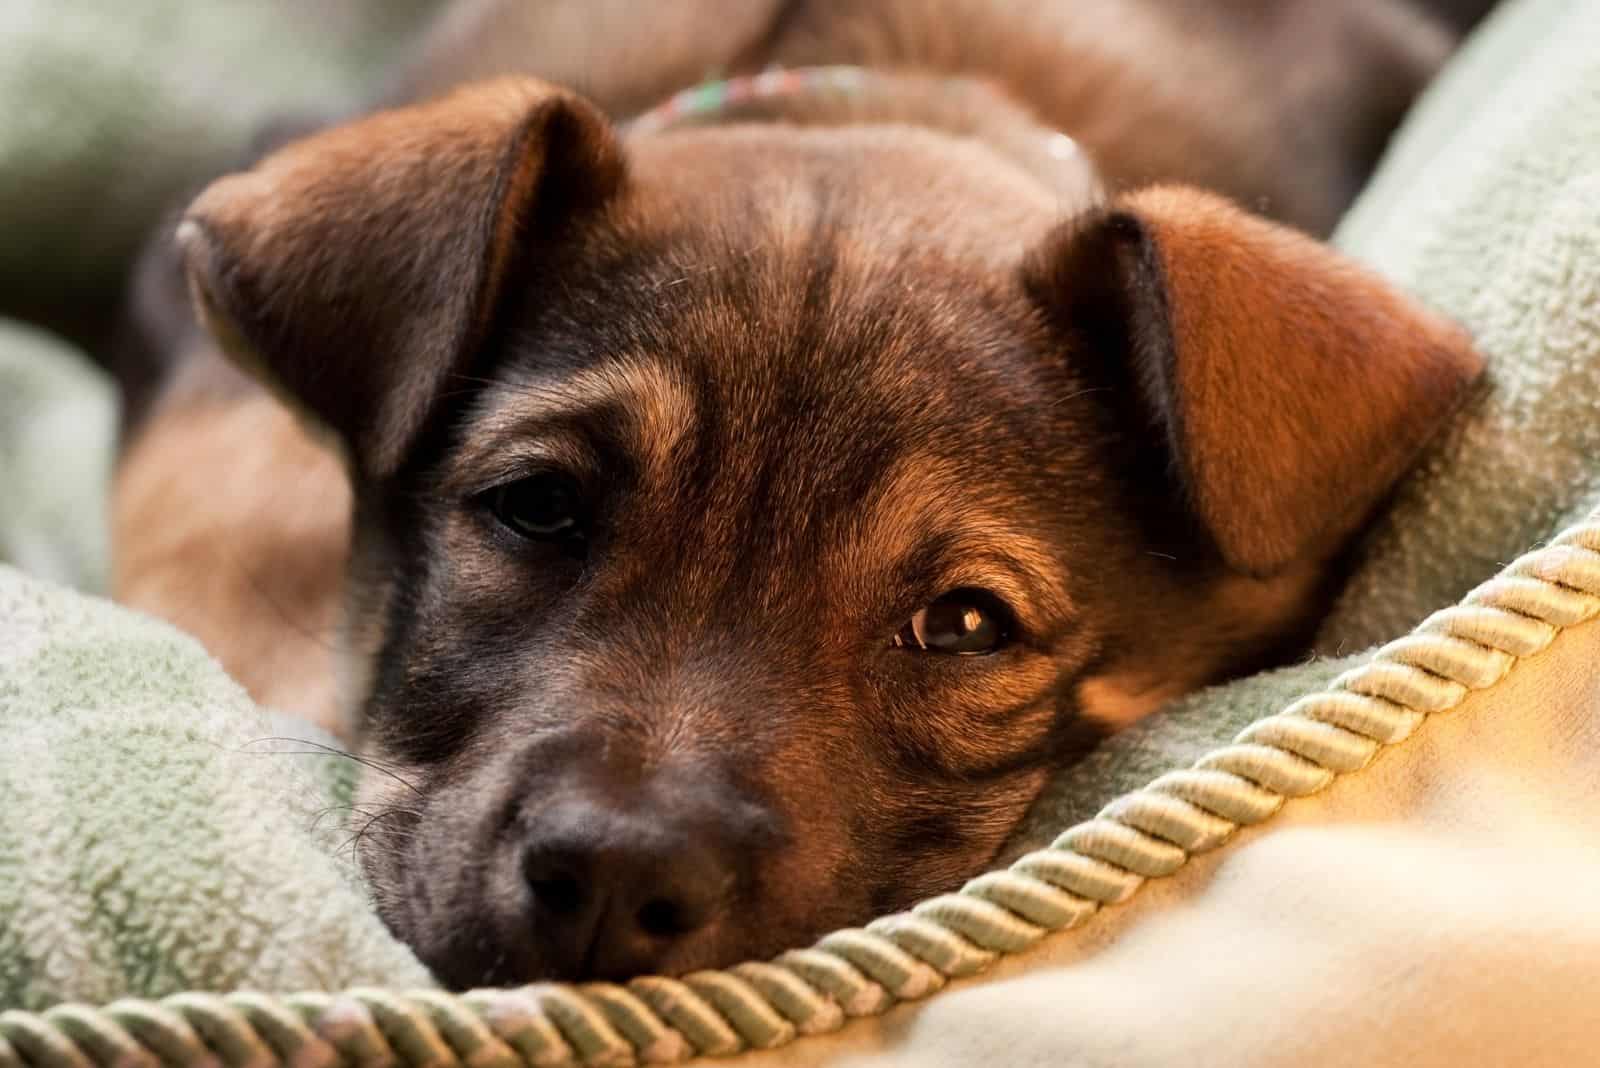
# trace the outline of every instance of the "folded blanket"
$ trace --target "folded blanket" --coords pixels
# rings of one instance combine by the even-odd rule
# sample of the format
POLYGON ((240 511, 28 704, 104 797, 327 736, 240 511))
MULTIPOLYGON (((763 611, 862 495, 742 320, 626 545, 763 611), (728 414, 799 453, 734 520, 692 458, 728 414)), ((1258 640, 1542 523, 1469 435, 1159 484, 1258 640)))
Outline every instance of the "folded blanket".
POLYGON ((107 482, 111 463, 115 406, 114 389, 82 356, 43 332, 0 319, 0 501, 0 562, 11 562, 37 575, 98 592, 105 583, 107 482))
MULTIPOLYGON (((5 796, 26 798, 0 813, 0 1006, 166 993, 181 987, 326 988, 350 981, 421 984, 421 971, 379 930, 311 813, 342 802, 334 781, 313 777, 303 756, 242 756, 254 740, 283 732, 257 723, 198 648, 162 627, 0 569, 0 711, 9 743, 0 763, 5 796), (163 871, 207 873, 207 892, 187 893, 191 876, 152 884, 163 871)), ((1341 237, 1347 247, 1472 327, 1491 358, 1490 386, 1399 496, 1318 643, 1328 658, 1398 635, 1600 500, 1600 265, 1588 251, 1600 237, 1600 60, 1600 8, 1572 0, 1517 0, 1481 32, 1426 101, 1341 237)), ((876 935, 844 934, 776 969, 751 968, 682 985, 659 983, 588 991, 544 990, 389 1014, 380 995, 300 1003, 317 1034, 285 1024, 273 1049, 317 1049, 388 1034, 407 1063, 536 1054, 671 1055, 779 1042, 920 993, 1038 939, 1041 927, 1075 926, 1094 886, 1106 901, 1139 884, 1127 864, 1161 875, 1185 859, 1096 824, 1042 862, 1073 894, 1002 878, 981 895, 876 926, 876 935), (490 1042, 473 1012, 490 1021, 500 1038, 490 1042)), ((1107 743, 1042 798, 1011 852, 1017 854, 1098 811, 1107 800, 1203 753, 1359 661, 1325 658, 1195 695, 1107 743)), ((1384 662, 1382 708, 1455 707, 1463 695, 1384 662)), ((1204 801, 1251 823, 1276 807, 1235 766, 1195 781, 1217 787, 1204 801)), ((1106 1018, 1107 1049, 1131 1051, 1156 1030, 1187 1060, 1206 1060, 1143 1017, 1106 1018)), ((1019 1025, 976 1031, 968 1020, 958 1062, 1002 1061, 1019 1025)), ((1561 585, 1583 576, 1546 561, 1547 576, 1528 580, 1528 611, 1566 612, 1561 585)), ((1260 754, 1254 776, 1278 779, 1272 800, 1319 779, 1294 762, 1260 754)), ((917 1026, 874 1029, 873 1042, 916 1046, 917 1026)), ((1514 659, 1476 647, 1450 671, 1514 659)), ((1034 1013, 1028 1021, 1041 1036, 1071 1024, 1034 1013)), ((822 1058, 832 1046, 807 1040, 788 1052, 822 1058)), ((0 1018, 0 1040, 32 1033, 0 1018)), ((1501 622, 1495 641, 1517 642, 1516 624, 1501 622)), ((952 994, 932 999, 921 1021, 937 1016, 952 994)), ((1436 782, 1451 766, 1443 760, 1427 772, 1436 782)), ((55 1047, 30 1045, 35 1062, 55 1047)), ((1005 974, 1026 979, 1026 960, 1005 974)))
MULTIPOLYGON (((115 432, 115 391, 89 360, 42 331, 0 318, 0 558, 34 577, 0 566, 0 928, 0 1007, 42 1005, 65 996, 100 999, 127 992, 253 986, 279 988, 422 982, 426 976, 406 949, 389 939, 348 868, 350 763, 308 744, 265 741, 310 729, 263 717, 195 643, 169 629, 37 579, 98 593, 106 582, 106 492, 115 432)), ((115 295, 136 245, 183 188, 235 153, 268 114, 347 99, 367 84, 437 0, 237 0, 222 5, 173 0, 11 0, 0 9, 0 307, 90 318, 115 295)))
POLYGON ((97 599, 79 596, 0 566, 0 798, 0 1006, 43 1006, 65 995, 99 1001, 131 992, 250 986, 272 989, 425 982, 427 976, 408 951, 388 936, 351 869, 350 761, 329 754, 330 742, 297 721, 264 717, 191 639, 97 599))

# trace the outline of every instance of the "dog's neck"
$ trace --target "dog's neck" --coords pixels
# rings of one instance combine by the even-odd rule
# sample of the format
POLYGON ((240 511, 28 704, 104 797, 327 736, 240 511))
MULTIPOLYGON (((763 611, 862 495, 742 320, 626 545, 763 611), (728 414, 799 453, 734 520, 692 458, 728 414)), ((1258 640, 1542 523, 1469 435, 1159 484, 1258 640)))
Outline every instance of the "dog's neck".
POLYGON ((1027 170, 1055 191, 1064 211, 1082 210, 1100 201, 1103 194, 1097 168, 1076 140, 1065 132, 1048 127, 993 83, 974 78, 886 72, 855 66, 822 66, 785 69, 775 68, 753 75, 710 81, 678 93, 627 121, 623 127, 628 137, 653 136, 692 126, 763 122, 818 126, 857 125, 912 125, 979 140, 1027 170))

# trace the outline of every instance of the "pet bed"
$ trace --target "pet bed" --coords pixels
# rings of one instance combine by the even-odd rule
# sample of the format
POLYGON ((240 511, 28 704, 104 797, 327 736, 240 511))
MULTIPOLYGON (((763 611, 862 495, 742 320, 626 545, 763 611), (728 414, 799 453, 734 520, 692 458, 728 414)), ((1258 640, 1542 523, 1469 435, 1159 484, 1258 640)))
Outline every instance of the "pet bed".
MULTIPOLYGON (((351 762, 327 754, 315 733, 256 709, 188 637, 63 585, 0 568, 0 1068, 143 1068, 147 1065, 431 1068, 675 1062, 703 1054, 740 1054, 746 1063, 882 1065, 1272 1063, 1578 1063, 1593 1059, 1594 992, 1600 984, 1600 542, 1600 6, 1578 0, 1513 0, 1479 31, 1426 96, 1338 237, 1346 248, 1470 326, 1491 362, 1487 385, 1397 496, 1307 662, 1194 695, 1109 741, 1042 797, 999 869, 954 893, 771 961, 673 980, 444 994, 376 919, 349 862, 351 762)), ((98 535, 53 537, 98 517, 109 413, 92 374, 48 338, 12 329, 0 335, 0 551, 59 580, 94 581, 98 535), (67 410, 84 431, 66 445, 36 429, 67 410)))

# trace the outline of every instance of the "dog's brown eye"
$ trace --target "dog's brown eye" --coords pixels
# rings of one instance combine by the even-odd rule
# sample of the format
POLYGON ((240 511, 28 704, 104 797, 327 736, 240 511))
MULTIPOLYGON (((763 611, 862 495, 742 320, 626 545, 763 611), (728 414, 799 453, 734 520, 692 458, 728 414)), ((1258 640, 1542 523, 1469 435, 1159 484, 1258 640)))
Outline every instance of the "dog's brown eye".
POLYGON ((895 647, 959 655, 979 655, 994 652, 1007 642, 1010 614, 997 598, 983 590, 965 588, 951 591, 917 612, 895 636, 892 643, 895 647))
POLYGON ((502 524, 524 538, 545 541, 568 541, 581 538, 584 532, 581 492, 575 480, 561 473, 542 473, 505 484, 489 492, 487 502, 491 511, 502 524))

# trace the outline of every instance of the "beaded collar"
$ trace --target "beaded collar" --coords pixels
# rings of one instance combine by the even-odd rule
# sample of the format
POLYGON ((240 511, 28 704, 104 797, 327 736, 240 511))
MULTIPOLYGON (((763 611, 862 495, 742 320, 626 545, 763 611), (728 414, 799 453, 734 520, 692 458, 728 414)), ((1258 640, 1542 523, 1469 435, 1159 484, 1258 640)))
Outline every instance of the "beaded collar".
POLYGON ((628 133, 654 133, 683 123, 703 121, 740 104, 783 97, 829 93, 849 95, 859 93, 871 83, 873 75, 864 68, 853 66, 825 66, 793 69, 771 69, 758 74, 708 82, 677 93, 660 104, 627 122, 628 133))
MULTIPOLYGON (((900 79, 857 66, 820 66, 785 69, 776 67, 754 75, 709 81, 678 93, 623 124, 628 135, 661 133, 682 126, 714 121, 719 117, 737 118, 739 109, 766 101, 807 96, 817 99, 858 97, 875 89, 891 97, 900 79)), ((1066 133, 1013 123, 999 136, 994 146, 1040 178, 1053 190, 1064 215, 1099 203, 1103 193, 1096 167, 1078 143, 1066 133)), ((947 82, 950 91, 982 92, 982 85, 970 79, 953 78, 947 82)))

